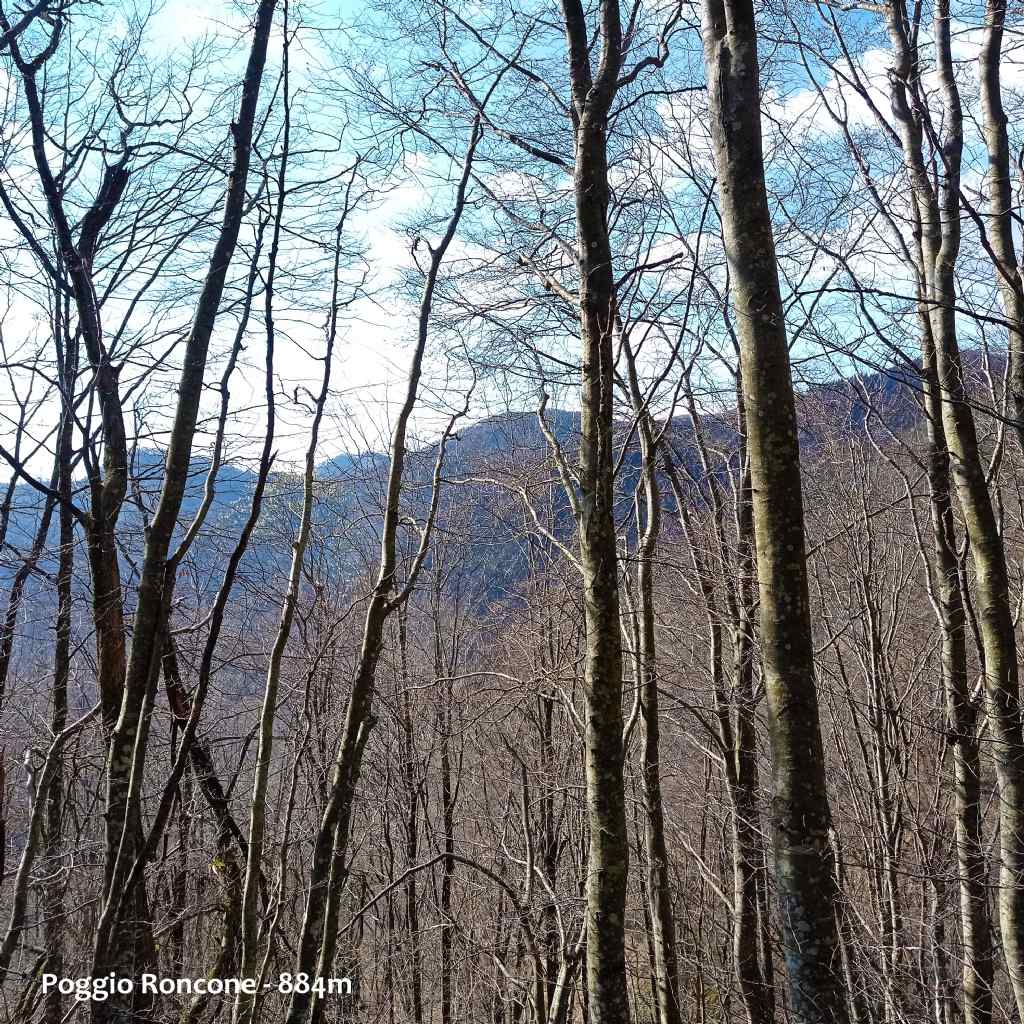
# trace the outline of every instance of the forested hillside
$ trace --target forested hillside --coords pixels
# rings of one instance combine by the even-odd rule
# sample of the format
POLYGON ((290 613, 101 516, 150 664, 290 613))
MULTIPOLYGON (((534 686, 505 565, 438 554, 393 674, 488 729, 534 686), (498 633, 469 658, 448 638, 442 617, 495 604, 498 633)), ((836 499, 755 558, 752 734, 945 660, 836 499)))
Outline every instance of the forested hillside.
POLYGON ((154 6, 126 0, 0 0, 0 1019, 18 1024, 1015 1024, 1024 1021, 1024 743, 1019 674, 1024 572, 1024 283, 1020 262, 1024 170, 1022 13, 1004 2, 494 0, 488 3, 272 0, 154 6))

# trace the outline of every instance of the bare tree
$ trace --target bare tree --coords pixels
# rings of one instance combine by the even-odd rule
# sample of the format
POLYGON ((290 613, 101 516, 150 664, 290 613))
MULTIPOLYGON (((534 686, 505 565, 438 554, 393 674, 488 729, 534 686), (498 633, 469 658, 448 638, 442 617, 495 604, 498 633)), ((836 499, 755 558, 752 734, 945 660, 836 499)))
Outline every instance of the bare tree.
POLYGON ((703 6, 703 32, 723 234, 728 255, 740 351, 760 601, 761 646, 767 696, 772 762, 771 820, 776 879, 792 1014, 801 1022, 843 1021, 846 1017, 846 1001, 837 964, 838 945, 833 856, 829 838, 830 817, 815 682, 796 415, 771 221, 765 186, 759 107, 759 67, 753 4, 713 0, 703 6))

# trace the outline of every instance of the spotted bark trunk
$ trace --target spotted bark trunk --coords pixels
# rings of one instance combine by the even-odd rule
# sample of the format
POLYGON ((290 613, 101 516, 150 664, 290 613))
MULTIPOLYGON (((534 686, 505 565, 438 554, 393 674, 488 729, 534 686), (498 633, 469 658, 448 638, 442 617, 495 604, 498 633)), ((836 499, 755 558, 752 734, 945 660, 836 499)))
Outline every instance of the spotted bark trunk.
POLYGON ((828 834, 830 821, 814 672, 797 428, 784 317, 766 188, 760 124, 759 71, 753 5, 747 0, 704 0, 703 29, 713 139, 723 231, 729 261, 743 376, 746 428, 752 483, 752 508, 760 594, 761 635, 772 760, 771 820, 777 890, 792 1019, 804 1024, 846 1021, 846 1000, 839 966, 833 857, 828 834))
MULTIPOLYGON (((944 131, 940 140, 942 173, 933 178, 924 150, 924 129, 921 122, 922 90, 917 25, 902 2, 889 7, 886 20, 896 62, 890 77, 890 102, 911 184, 915 212, 920 225, 919 280, 935 355, 934 376, 939 396, 939 412, 949 454, 952 478, 968 535, 975 572, 979 624, 984 657, 986 702, 999 795, 1000 874, 997 903, 1003 950, 1018 1011, 1024 1015, 1024 741, 1020 718, 1017 649, 1005 549, 988 484, 986 465, 979 448, 976 425, 958 343, 956 319, 956 265, 960 248, 960 178, 963 148, 963 116, 953 63, 948 0, 937 0, 933 28, 944 131)), ((970 778, 965 777, 964 801, 972 799, 970 778)), ((986 1014, 987 999, 978 1006, 986 1014)))

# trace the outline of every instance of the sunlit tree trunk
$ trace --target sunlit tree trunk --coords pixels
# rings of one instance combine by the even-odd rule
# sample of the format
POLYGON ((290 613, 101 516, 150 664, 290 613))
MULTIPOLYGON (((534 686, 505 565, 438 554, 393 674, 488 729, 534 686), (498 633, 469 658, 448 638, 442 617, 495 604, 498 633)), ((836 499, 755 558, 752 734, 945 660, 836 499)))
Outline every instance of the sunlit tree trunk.
POLYGON ((903 2, 888 9, 887 25, 897 63, 890 77, 890 101, 911 183, 916 213, 920 221, 921 280, 935 355, 935 377, 941 400, 941 420, 950 457, 952 476, 970 543, 975 572, 979 624, 984 655, 987 708, 999 793, 1001 866, 997 903, 1004 954, 1019 1014, 1024 1011, 1024 744, 1020 718, 1017 649, 1005 550, 987 480, 986 467, 979 448, 973 410, 967 390, 957 337, 955 270, 960 248, 960 177, 963 146, 963 116, 954 69, 948 0, 937 0, 934 19, 938 79, 943 110, 942 171, 935 184, 924 156, 923 131, 916 95, 921 89, 917 34, 903 2))
POLYGON ((828 836, 830 819, 814 672, 796 414, 771 221, 767 200, 760 122, 760 83, 753 5, 747 0, 704 0, 703 29, 713 141, 721 212, 741 354, 747 439, 752 481, 752 506, 760 596, 761 636, 772 759, 772 829, 776 880, 792 1017, 801 1024, 845 1021, 846 1001, 839 969, 833 856, 828 836))
POLYGON ((983 132, 989 164, 985 185, 988 213, 986 224, 988 239, 1009 326, 1009 371, 1010 409, 1019 443, 1024 451, 1024 282, 1021 277, 1013 234, 1014 203, 1010 173, 1010 151, 1006 113, 1003 105, 1000 68, 1007 7, 1006 0, 987 0, 985 10, 985 28, 979 59, 979 77, 983 132))

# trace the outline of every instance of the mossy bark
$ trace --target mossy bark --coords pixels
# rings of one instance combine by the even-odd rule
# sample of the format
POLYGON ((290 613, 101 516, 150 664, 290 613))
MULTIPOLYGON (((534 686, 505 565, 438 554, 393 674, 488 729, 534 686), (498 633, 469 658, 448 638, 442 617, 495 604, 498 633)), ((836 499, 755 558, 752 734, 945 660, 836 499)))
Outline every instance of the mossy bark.
MULTIPOLYGON (((991 494, 958 343, 956 317, 956 265, 960 249, 960 179, 963 149, 963 114, 954 70, 948 0, 937 0, 933 24, 937 76, 943 116, 943 137, 934 141, 941 146, 941 173, 933 178, 931 163, 925 159, 921 73, 916 9, 912 20, 903 2, 888 7, 886 22, 896 61, 890 79, 890 102, 912 190, 912 201, 919 228, 919 287, 928 318, 927 326, 934 349, 934 377, 952 477, 970 543, 983 654, 987 713, 992 738, 991 749, 999 789, 1000 871, 997 906, 1004 955, 1018 1011, 1024 1014, 1024 741, 1020 716, 1017 647, 1005 549, 991 494)), ((965 788, 962 800, 972 800, 971 780, 965 771, 958 780, 965 788)), ((975 1006, 986 1014, 985 1001, 975 1006)))
POLYGON ((784 318, 765 179, 760 122, 760 82, 753 5, 747 0, 704 0, 703 32, 721 219, 728 258, 742 365, 747 441, 751 471, 753 520, 760 594, 761 639, 772 761, 771 820, 779 910, 788 980, 791 1018, 801 1024, 830 1024, 847 1020, 846 998, 839 968, 833 857, 828 835, 830 821, 814 670, 797 425, 784 318))

